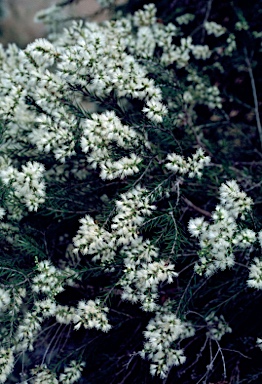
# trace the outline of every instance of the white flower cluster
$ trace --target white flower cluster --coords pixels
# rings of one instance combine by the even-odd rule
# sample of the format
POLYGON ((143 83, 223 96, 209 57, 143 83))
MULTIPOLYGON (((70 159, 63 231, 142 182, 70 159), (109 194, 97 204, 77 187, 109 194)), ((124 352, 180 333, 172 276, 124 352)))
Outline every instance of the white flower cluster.
POLYGON ((20 311, 23 300, 26 296, 26 289, 23 287, 17 287, 19 288, 14 288, 7 290, 0 289, 2 291, 0 295, 1 295, 0 304, 0 311, 8 310, 8 313, 12 316, 13 316, 20 311), (7 300, 7 296, 5 295, 9 295, 10 300, 9 303, 3 306, 4 302, 8 301, 7 300))
POLYGON ((238 31, 247 30, 249 29, 249 25, 245 19, 242 20, 237 22, 236 21, 235 28, 238 31))
POLYGON ((0 170, 0 177, 2 181, 5 185, 10 186, 12 189, 9 190, 10 196, 10 203, 8 207, 15 217, 17 213, 19 219, 19 214, 15 211, 16 205, 14 201, 15 200, 26 205, 27 209, 30 211, 37 211, 39 205, 45 201, 45 184, 43 180, 44 172, 44 166, 37 162, 33 162, 29 161, 24 165, 22 165, 22 171, 19 171, 11 165, 3 166, 0 170), (11 211, 14 207, 14 213, 11 211))
POLYGON ((68 268, 61 270, 52 265, 49 260, 45 260, 37 263, 37 273, 32 282, 32 290, 37 293, 42 293, 52 298, 64 290, 63 284, 72 285, 73 283, 73 279, 77 279, 77 274, 72 269, 68 268))
POLYGON ((124 18, 116 21, 108 21, 102 25, 89 23, 83 24, 75 23, 66 31, 58 44, 61 44, 60 51, 60 61, 57 66, 59 76, 72 85, 85 88, 85 92, 97 95, 100 97, 107 97, 113 90, 118 98, 126 97, 139 99, 145 101, 145 105, 152 100, 160 102, 162 97, 161 91, 154 83, 154 81, 147 78, 147 72, 145 66, 140 65, 133 55, 126 53, 129 44, 129 40, 133 39, 131 30, 133 30, 129 20, 124 18))
POLYGON ((200 59, 204 60, 208 59, 211 55, 212 53, 207 45, 193 45, 191 49, 192 53, 197 60, 201 60, 200 59))
POLYGON ((28 44, 24 52, 29 57, 30 61, 33 61, 36 67, 46 68, 51 66, 54 65, 56 57, 58 57, 58 54, 55 48, 52 43, 51 44, 48 40, 41 38, 40 39, 36 39, 33 43, 28 44))
POLYGON ((50 296, 42 300, 35 300, 33 308, 24 315, 18 326, 14 335, 14 346, 15 352, 25 351, 34 349, 34 343, 42 327, 42 324, 45 318, 54 317, 59 324, 75 324, 74 329, 79 329, 82 325, 86 328, 95 328, 107 332, 111 327, 108 323, 106 315, 108 311, 108 307, 102 307, 99 300, 79 301, 77 307, 73 307, 63 306, 55 302, 54 296, 63 290, 63 284, 67 279, 72 280, 72 273, 65 273, 69 271, 61 271, 54 267, 46 260, 37 264, 39 274, 33 278, 32 290, 43 293, 50 296))
POLYGON ((129 191, 120 195, 120 199, 116 200, 116 214, 111 221, 111 231, 108 231, 96 224, 93 219, 88 215, 80 220, 81 225, 73 241, 75 248, 74 252, 92 256, 92 261, 98 261, 102 265, 106 265, 113 262, 118 249, 124 261, 123 274, 119 281, 119 284, 123 290, 121 299, 130 301, 134 303, 139 302, 143 311, 153 311, 157 309, 158 290, 159 284, 166 282, 170 284, 177 275, 174 271, 174 265, 164 260, 159 260, 159 256, 158 249, 151 244, 149 240, 143 240, 139 233, 139 229, 144 224, 145 216, 149 216, 156 207, 150 203, 150 199, 147 191, 139 186, 137 186, 129 191))
POLYGON ((75 313, 75 309, 74 307, 70 307, 66 305, 62 305, 56 304, 55 306, 55 310, 54 314, 57 322, 60 324, 67 324, 67 325, 73 322, 74 320, 75 313))
POLYGON ((36 313, 41 315, 43 318, 47 318, 56 314, 57 305, 53 298, 45 298, 45 299, 37 301, 34 302, 34 309, 36 313))
POLYGON ((130 301, 134 303, 139 302, 143 311, 155 311, 158 307, 156 302, 158 298, 158 285, 164 282, 172 283, 173 279, 177 275, 174 271, 174 265, 164 260, 157 261, 159 258, 158 249, 151 244, 148 240, 144 240, 139 235, 139 229, 143 224, 145 215, 150 215, 155 208, 150 202, 145 190, 138 186, 134 189, 126 193, 121 195, 121 200, 116 200, 117 214, 113 219, 111 227, 116 235, 116 244, 124 246, 120 252, 124 259, 124 264, 123 275, 119 282, 123 290, 121 299, 130 301))
POLYGON ((76 311, 75 316, 73 320, 75 324, 74 329, 78 330, 82 325, 86 329, 90 329, 94 328, 98 330, 102 330, 103 332, 107 332, 112 328, 108 321, 106 314, 109 310, 108 308, 104 306, 102 307, 100 303, 99 299, 94 300, 88 300, 87 302, 83 300, 79 301, 76 311))
MULTIPOLYGON (((57 379, 55 372, 53 372, 44 364, 38 365, 31 369, 31 373, 32 377, 30 379, 30 384, 71 384, 75 383, 80 379, 82 371, 85 365, 85 362, 79 362, 72 360, 69 365, 65 367, 64 372, 59 375, 59 379, 57 379)), ((28 381, 22 383, 20 384, 26 383, 28 381)))
POLYGON ((112 161, 109 148, 112 142, 121 148, 127 149, 131 149, 138 146, 142 139, 138 133, 132 128, 122 124, 120 120, 113 111, 107 111, 101 114, 93 113, 90 118, 82 121, 83 134, 81 140, 81 146, 84 153, 88 153, 87 159, 93 168, 95 168, 99 165, 101 169, 100 177, 104 180, 106 179, 111 180, 117 178, 124 178, 138 172, 139 170, 138 165, 142 162, 142 158, 133 153, 131 153, 130 157, 123 157, 117 161, 112 161))
POLYGON ((156 300, 159 298, 158 291, 159 285, 164 282, 168 283, 172 283, 177 274, 174 270, 174 265, 164 260, 155 261, 159 256, 158 249, 151 244, 150 241, 143 241, 140 236, 135 244, 124 247, 121 253, 125 256, 124 263, 124 274, 120 280, 120 283, 123 291, 121 296, 123 300, 127 300, 133 303, 140 302, 142 310, 149 312, 156 311, 159 307, 156 300))
POLYGON ((63 163, 64 163, 67 157, 71 157, 75 152, 74 148, 75 146, 73 131, 74 128, 77 128, 77 120, 73 115, 69 115, 64 107, 61 107, 52 113, 53 117, 43 114, 35 118, 36 127, 32 129, 28 136, 30 142, 36 146, 39 152, 43 152, 48 153, 52 151, 56 159, 63 163))
POLYGON ((164 49, 164 51, 161 57, 161 62, 162 64, 167 66, 171 64, 176 63, 177 67, 180 68, 186 67, 188 65, 190 58, 190 54, 193 47, 192 40, 190 36, 186 38, 185 37, 181 38, 180 42, 180 46, 174 46, 172 45, 169 50, 164 49))
POLYGON ((165 165, 167 169, 171 170, 173 172, 178 173, 182 175, 187 175, 191 178, 196 177, 200 178, 202 176, 202 172, 203 168, 209 164, 211 160, 209 156, 205 156, 204 151, 200 147, 193 156, 186 159, 182 156, 174 153, 167 155, 168 164, 165 165))
POLYGON ((195 19, 195 15, 189 13, 185 13, 187 14, 184 14, 180 16, 175 19, 176 21, 179 25, 184 25, 182 24, 186 25, 190 23, 189 22, 194 20, 195 19))
POLYGON ((226 29, 222 26, 221 25, 216 23, 217 22, 210 21, 212 22, 207 21, 204 23, 204 27, 206 30, 208 35, 214 34, 213 35, 216 37, 218 37, 222 35, 226 32, 226 29))
POLYGON ((163 119, 163 118, 167 113, 167 109, 160 101, 156 99, 153 99, 148 101, 142 111, 146 114, 147 118, 151 120, 156 123, 161 123, 163 119))
POLYGON ((99 299, 86 301, 82 300, 78 302, 77 307, 71 307, 58 304, 54 301, 54 298, 49 298, 39 301, 35 301, 34 306, 34 310, 38 317, 39 322, 41 322, 43 318, 54 317, 59 324, 68 324, 72 323, 75 324, 74 329, 77 330, 82 326, 87 329, 91 329, 93 328, 107 332, 111 327, 108 322, 106 315, 108 311, 107 307, 101 306, 99 299))
POLYGON ((152 2, 151 4, 146 4, 143 8, 143 10, 140 10, 136 11, 133 17, 134 24, 136 27, 140 27, 154 25, 156 22, 156 11, 157 11, 155 6, 152 2))
POLYGON ((39 301, 35 301, 34 306, 30 312, 26 312, 24 317, 18 326, 14 338, 14 344, 15 352, 26 351, 32 351, 34 348, 34 343, 42 327, 42 324, 45 318, 54 317, 59 324, 75 324, 73 329, 77 330, 82 326, 87 329, 91 329, 93 328, 107 332, 111 327, 108 322, 106 314, 108 312, 108 308, 101 305, 99 299, 85 301, 83 300, 79 301, 77 307, 73 307, 63 306, 55 302, 54 298, 49 298, 39 301))
POLYGON ((118 97, 138 98, 145 101, 145 106, 143 110, 147 117, 156 123, 160 123, 167 112, 166 108, 163 104, 160 89, 154 85, 154 81, 146 78, 146 69, 139 64, 136 59, 152 58, 157 47, 161 48, 163 52, 160 57, 161 63, 166 66, 175 63, 180 68, 187 66, 191 52, 196 59, 208 59, 212 53, 207 45, 193 45, 191 37, 181 37, 180 46, 173 45, 173 37, 177 35, 178 28, 172 23, 166 25, 156 22, 156 8, 154 4, 147 4, 133 15, 128 17, 106 22, 103 26, 87 23, 85 25, 74 23, 59 40, 59 61, 57 65, 59 76, 71 84, 77 86, 81 84, 87 91, 104 97, 114 90, 118 97), (136 26, 136 33, 133 32, 132 26, 136 26), (126 48, 132 55, 125 53, 126 48))
POLYGON ((11 298, 9 290, 8 290, 1 288, 0 289, 0 312, 5 311, 8 307, 9 303, 10 305, 11 298))
POLYGON ((239 215, 241 219, 244 219, 247 212, 251 211, 251 206, 253 203, 251 198, 247 196, 245 192, 241 191, 238 185, 235 180, 232 180, 222 184, 219 191, 220 195, 220 200, 221 204, 230 214, 232 216, 236 219, 239 215))
POLYGON ((233 51, 235 51, 237 47, 236 42, 235 36, 233 34, 229 34, 229 35, 226 41, 227 43, 227 45, 224 51, 224 54, 230 56, 232 55, 233 51))
POLYGON ((14 366, 14 357, 13 350, 10 348, 6 349, 2 347, 0 349, 0 383, 5 383, 7 379, 7 378, 12 371, 14 366))
POLYGON ((32 384, 59 384, 59 382, 56 377, 55 373, 53 372, 49 369, 47 367, 44 363, 43 365, 37 366, 31 370, 32 378, 32 380, 30 380, 30 384, 32 381, 32 384))
POLYGON ((105 263, 112 262, 116 253, 115 248, 116 241, 114 236, 109 232, 102 228, 97 224, 91 216, 87 215, 79 220, 81 225, 78 230, 77 235, 73 238, 74 248, 74 252, 79 254, 79 252, 83 255, 88 255, 92 256, 92 261, 100 261, 102 265, 105 263))
POLYGON ((88 215, 81 219, 80 220, 81 225, 76 236, 72 239, 75 247, 74 253, 80 252, 84 255, 88 254, 93 256, 93 261, 99 261, 103 264, 113 260, 118 246, 124 245, 136 242, 138 235, 139 228, 142 224, 144 220, 143 216, 150 215, 155 206, 151 205, 149 199, 146 195, 147 191, 139 186, 138 186, 125 193, 120 195, 120 199, 116 201, 116 206, 117 214, 113 217, 111 227, 111 232, 108 231, 96 224, 93 219, 88 215))
POLYGON ((18 326, 16 332, 14 336, 14 345, 16 353, 17 352, 30 350, 31 352, 34 348, 33 345, 36 338, 42 327, 43 318, 42 314, 37 312, 35 310, 25 313, 24 317, 18 326))
POLYGON ((144 333, 146 340, 144 347, 140 354, 143 358, 147 358, 151 361, 150 368, 150 372, 152 376, 159 375, 162 379, 166 378, 172 366, 183 364, 186 359, 182 349, 175 349, 174 342, 194 335, 194 329, 188 324, 182 322, 168 307, 166 304, 163 308, 156 313, 155 317, 150 320, 144 333))
MULTIPOLYGON (((182 37, 179 46, 174 45, 173 39, 178 33, 178 29, 172 22, 166 25, 156 22, 156 6, 149 4, 132 16, 124 17, 101 24, 76 22, 53 40, 53 43, 45 39, 38 39, 24 50, 20 50, 13 45, 6 50, 1 49, 0 79, 1 99, 0 97, 1 115, 5 122, 2 147, 4 153, 10 152, 18 148, 30 157, 51 152, 59 162, 64 163, 74 155, 79 143, 92 167, 101 169, 100 176, 103 180, 121 179, 137 173, 143 158, 143 148, 150 146, 145 135, 126 125, 112 112, 95 113, 90 116, 85 112, 79 119, 74 112, 74 108, 85 110, 87 98, 91 96, 101 100, 113 96, 120 100, 124 98, 141 100, 143 104, 141 111, 148 119, 157 124, 161 123, 167 114, 167 107, 163 104, 161 89, 147 75, 148 71, 141 58, 152 58, 158 46, 161 50, 160 60, 163 65, 176 63, 179 68, 187 65, 191 54, 197 59, 206 59, 212 54, 207 45, 194 45, 191 37, 182 37), (116 161, 113 151, 119 149, 128 153, 116 161)), ((217 87, 208 87, 187 78, 189 82, 195 82, 184 94, 185 101, 206 103, 210 108, 221 107, 221 100, 217 87)), ((45 197, 45 188, 42 182, 34 180, 35 187, 18 197, 27 205, 29 210, 37 210, 45 197)), ((46 20, 56 14, 61 7, 52 7, 37 16, 46 20)), ((11 198, 10 205, 18 219, 22 217, 21 210, 11 198)), ((14 169, 11 161, 8 168, 10 172, 14 169)), ((202 173, 197 171, 191 171, 191 175, 202 173)), ((61 168, 61 174, 66 173, 66 168, 61 168)), ((188 21, 193 17, 187 16, 188 21)))
POLYGON ((189 73, 187 77, 187 81, 189 82, 187 89, 184 93, 183 98, 186 103, 191 104, 201 103, 207 105, 211 109, 217 108, 222 109, 222 101, 219 90, 217 86, 211 86, 204 81, 202 77, 201 77, 193 70, 189 70, 189 73))
POLYGON ((78 381, 78 380, 81 376, 81 373, 83 369, 85 366, 85 362, 80 362, 75 360, 71 360, 73 361, 70 361, 69 365, 65 367, 64 372, 59 375, 59 382, 65 384, 72 384, 78 381))
POLYGON ((230 333, 233 331, 232 330, 225 321, 223 315, 217 316, 216 317, 215 312, 211 312, 206 318, 208 331, 207 333, 207 337, 213 340, 220 341, 222 337, 223 337, 225 333, 230 333))
POLYGON ((150 216, 157 206, 152 205, 150 201, 150 197, 148 195, 148 191, 139 185, 138 185, 127 192, 120 195, 120 199, 116 200, 116 208, 117 214, 113 217, 111 227, 115 234, 118 247, 120 245, 135 244, 138 238, 139 234, 139 229, 142 225, 145 219, 144 216, 150 216))
POLYGON ((261 338, 257 338, 256 342, 257 346, 261 349, 259 350, 262 350, 262 339, 261 338))
POLYGON ((2 220, 6 213, 5 209, 1 207, 0 208, 0 220, 2 220))
POLYGON ((249 268, 249 278, 247 281, 247 285, 252 288, 261 289, 262 289, 262 260, 256 257, 253 261, 249 268))
POLYGON ((218 269, 224 270, 228 267, 232 267, 235 262, 234 253, 234 247, 246 248, 251 246, 256 239, 256 235, 253 230, 239 228, 236 221, 239 216, 242 220, 251 208, 252 200, 247 196, 245 192, 241 192, 235 180, 230 180, 220 186, 220 203, 212 214, 213 223, 209 223, 202 218, 191 219, 188 226, 189 231, 191 235, 199 238, 199 243, 201 250, 199 253, 200 259, 195 265, 195 270, 200 276, 204 272, 206 276, 212 275, 218 269))

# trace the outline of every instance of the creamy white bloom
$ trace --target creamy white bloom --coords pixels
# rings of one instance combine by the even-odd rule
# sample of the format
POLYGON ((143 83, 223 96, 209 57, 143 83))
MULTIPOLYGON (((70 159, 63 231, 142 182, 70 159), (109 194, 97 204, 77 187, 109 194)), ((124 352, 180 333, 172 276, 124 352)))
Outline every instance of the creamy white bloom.
POLYGON ((247 285, 252 288, 261 289, 262 289, 262 260, 256 257, 251 264, 249 268, 249 278, 247 281, 247 285))
POLYGON ((142 111, 146 114, 147 118, 151 120, 156 123, 160 123, 163 121, 163 117, 166 115, 168 111, 165 105, 163 105, 160 101, 156 99, 152 99, 147 101, 145 106, 142 111))
POLYGON ((157 12, 156 6, 152 3, 144 5, 143 9, 141 10, 136 11, 133 18, 134 22, 134 25, 138 27, 141 26, 146 26, 155 24, 156 20, 156 10, 157 12))
POLYGON ((13 350, 12 348, 6 348, 8 349, 2 348, 0 348, 0 383, 5 383, 9 375, 12 371, 14 366, 14 361, 15 361, 14 357, 13 350))
POLYGON ((3 311, 7 309, 9 304, 10 304, 11 300, 11 298, 9 290, 6 290, 2 288, 0 288, 0 311, 3 311))
POLYGON ((104 332, 108 332, 111 328, 111 326, 108 321, 106 314, 108 311, 108 307, 101 306, 100 302, 97 298, 95 301, 91 300, 86 301, 82 300, 78 302, 77 311, 76 309, 76 314, 73 320, 75 324, 74 329, 78 330, 82 326, 87 329, 95 328, 104 332))
MULTIPOLYGON (((218 269, 223 270, 233 267, 235 263, 234 249, 237 247, 242 248, 251 247, 256 240, 256 232, 247 228, 241 229, 237 224, 236 220, 241 213, 242 220, 245 216, 246 212, 251 209, 252 201, 244 192, 240 191, 239 187, 235 181, 231 180, 221 185, 220 190, 220 202, 222 203, 217 205, 211 216, 214 223, 209 223, 202 218, 191 219, 188 226, 190 234, 199 238, 199 244, 201 249, 199 253, 199 259, 194 268, 197 273, 201 275, 204 273, 207 277, 215 273, 218 269)), ((255 284, 251 278, 248 284, 255 284)), ((253 267, 255 273, 256 268, 253 267)))
POLYGON ((48 369, 46 365, 45 364, 41 365, 35 366, 36 367, 31 370, 31 373, 33 377, 33 384, 58 384, 59 382, 56 377, 55 373, 48 369))
POLYGON ((174 343, 177 340, 186 338, 194 335, 194 330, 190 324, 184 323, 173 313, 166 302, 165 306, 158 310, 155 315, 149 322, 144 333, 145 339, 144 347, 140 354, 142 358, 148 358, 150 361, 150 372, 152 376, 159 375, 162 379, 166 378, 170 369, 174 365, 179 365, 184 363, 186 359, 184 355, 183 350, 175 348, 174 343))
POLYGON ((85 365, 86 365, 85 362, 78 362, 75 360, 73 360, 65 367, 64 372, 59 375, 59 382, 63 383, 64 384, 72 384, 78 381, 81 376, 81 373, 85 365))
POLYGON ((215 22, 211 21, 212 22, 207 21, 204 23, 204 27, 209 35, 212 34, 213 34, 217 37, 221 36, 222 35, 226 32, 226 28, 215 22))
POLYGON ((190 178, 197 177, 201 177, 203 168, 209 164, 211 160, 209 156, 205 156, 204 151, 200 147, 193 156, 186 159, 182 156, 174 153, 167 155, 167 161, 166 168, 176 173, 179 173, 183 175, 187 173, 190 178))
POLYGON ((223 336, 227 333, 231 333, 233 331, 232 330, 225 321, 224 317, 222 315, 218 316, 215 315, 215 312, 211 312, 206 318, 208 331, 207 330, 207 335, 210 339, 220 341, 223 336))

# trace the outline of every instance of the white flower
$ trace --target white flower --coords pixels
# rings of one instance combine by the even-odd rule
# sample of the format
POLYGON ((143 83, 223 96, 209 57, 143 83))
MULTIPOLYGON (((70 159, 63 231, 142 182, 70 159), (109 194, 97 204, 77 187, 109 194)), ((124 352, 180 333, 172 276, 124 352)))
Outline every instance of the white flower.
POLYGON ((189 13, 186 13, 180 16, 175 19, 178 24, 181 25, 183 24, 186 25, 191 21, 194 20, 195 16, 194 15, 189 13))
POLYGON ((204 221, 204 217, 199 218, 191 219, 190 220, 188 225, 188 229, 191 235, 195 237, 197 237, 203 232, 206 230, 207 225, 204 221))
POLYGON ((146 26, 155 24, 156 20, 156 12, 157 10, 154 4, 152 3, 144 5, 143 9, 141 10, 136 11, 133 17, 134 25, 137 26, 146 26))
POLYGON ((30 312, 32 313, 27 312, 22 320, 18 326, 17 330, 15 334, 15 349, 17 352, 22 351, 28 351, 26 350, 32 351, 33 349, 33 344, 41 328, 42 320, 43 322, 43 318, 40 313, 34 312, 30 312))
POLYGON ((33 377, 33 384, 58 384, 59 382, 56 377, 55 373, 48 369, 46 365, 44 364, 45 365, 40 364, 42 365, 36 366, 31 371, 31 373, 33 377))
MULTIPOLYGON (((214 222, 210 223, 206 222, 203 218, 191 219, 188 226, 191 235, 199 237, 199 244, 201 248, 199 255, 199 260, 194 267, 195 272, 202 276, 204 272, 206 276, 210 276, 215 273, 218 269, 223 270, 233 267, 235 263, 234 251, 234 247, 246 248, 251 246, 256 241, 256 233, 248 228, 242 229, 238 227, 236 220, 240 212, 243 219, 245 211, 251 209, 252 200, 243 192, 241 192, 236 182, 232 180, 221 185, 220 190, 220 199, 221 203, 216 206, 214 211, 211 216, 214 222)), ((260 283, 251 279, 247 281, 249 286, 254 286, 260 283)), ((252 266, 253 272, 258 271, 256 267, 252 266)))
POLYGON ((254 258, 253 262, 250 266, 249 269, 249 278, 247 281, 247 285, 252 288, 261 289, 262 289, 262 260, 261 260, 258 258, 254 258))
POLYGON ((189 178, 197 177, 201 177, 203 168, 209 164, 211 160, 209 156, 205 156, 202 148, 199 148, 192 157, 188 157, 186 160, 183 156, 173 153, 167 155, 167 159, 169 162, 164 166, 170 170, 176 173, 184 174, 188 174, 189 178))
POLYGON ((4 208, 0 207, 0 220, 5 216, 6 212, 4 208))
POLYGON ((61 305, 56 305, 55 312, 54 314, 57 322, 60 324, 70 324, 74 319, 76 315, 76 310, 74 307, 70 307, 66 305, 65 306, 61 305))
POLYGON ((258 347, 262 350, 262 339, 261 338, 257 338, 256 343, 258 347))
POLYGON ((53 65, 56 57, 58 57, 58 53, 56 51, 54 46, 47 40, 43 38, 39 38, 41 39, 37 39, 32 43, 31 43, 26 47, 25 51, 26 55, 29 55, 34 61, 37 65, 42 67, 51 66, 53 65))
POLYGON ((251 198, 247 197, 246 193, 241 191, 235 180, 231 180, 226 182, 221 185, 220 190, 220 199, 221 203, 230 214, 236 217, 241 213, 241 219, 245 217, 246 212, 250 210, 253 203, 251 198))
POLYGON ((85 365, 85 362, 78 362, 74 360, 70 361, 69 365, 65 367, 64 372, 65 373, 61 373, 59 377, 59 381, 64 384, 72 384, 78 381, 81 376, 81 373, 85 365))
POLYGON ((210 339, 220 341, 222 337, 223 337, 225 333, 230 333, 233 331, 232 330, 225 321, 224 317, 221 314, 219 317, 215 315, 215 312, 211 312, 206 318, 208 330, 207 335, 210 339))
POLYGON ((192 53, 197 60, 201 59, 205 60, 210 57, 212 53, 207 45, 193 45, 191 49, 192 53))
POLYGON ((6 310, 11 301, 10 293, 9 290, 5 290, 2 288, 0 288, 0 312, 6 310))
POLYGON ((262 230, 260 230, 258 234, 258 238, 261 249, 262 247, 262 230))
POLYGON ((0 383, 5 383, 9 375, 12 371, 14 366, 14 360, 13 350, 10 348, 6 349, 4 348, 0 348, 0 383))
POLYGON ((153 121, 153 122, 160 123, 163 121, 163 117, 167 114, 168 110, 167 109, 160 101, 156 99, 152 99, 147 101, 145 106, 142 111, 146 114, 147 118, 153 121))
POLYGON ((256 240, 256 234, 254 231, 247 228, 244 229, 238 233, 233 241, 233 243, 237 245, 242 248, 246 248, 252 245, 256 240))
POLYGON ((186 359, 183 353, 183 350, 175 348, 173 343, 177 340, 192 336, 194 334, 194 330, 189 324, 183 323, 172 312, 168 307, 168 302, 165 306, 157 311, 155 317, 150 320, 144 333, 145 339, 144 347, 140 354, 143 359, 147 358, 151 361, 150 370, 151 376, 159 375, 162 379, 166 378, 170 369, 174 365, 179 365, 184 363, 186 359))
POLYGON ((76 312, 76 314, 73 320, 75 324, 74 329, 78 330, 82 326, 87 329, 95 328, 104 332, 108 332, 111 328, 111 326, 108 321, 106 314, 109 308, 100 306, 100 302, 97 298, 95 301, 89 299, 87 302, 83 300, 79 301, 76 312))
POLYGON ((210 22, 206 21, 204 24, 204 26, 207 32, 207 34, 214 34, 216 38, 222 35, 226 32, 226 29, 222 26, 218 24, 215 22, 210 22))

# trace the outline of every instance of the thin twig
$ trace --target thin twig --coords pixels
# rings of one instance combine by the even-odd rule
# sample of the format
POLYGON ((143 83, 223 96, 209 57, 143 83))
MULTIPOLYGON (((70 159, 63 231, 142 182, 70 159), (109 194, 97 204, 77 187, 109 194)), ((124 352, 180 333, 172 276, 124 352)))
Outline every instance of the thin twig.
POLYGON ((213 364, 215 361, 220 351, 219 352, 219 348, 213 358, 211 350, 210 352, 211 356, 210 357, 210 363, 207 367, 207 371, 206 372, 196 384, 200 384, 202 382, 204 384, 206 384, 207 380, 208 377, 213 368, 213 364), (203 382, 201 381, 204 380, 203 382))
POLYGON ((209 17, 211 10, 213 0, 209 0, 207 6, 204 20, 203 21, 203 27, 201 39, 201 44, 203 44, 205 36, 205 29, 204 25, 207 21, 209 17))
POLYGON ((181 297, 178 305, 176 311, 176 315, 178 314, 180 307, 185 296, 189 288, 193 278, 194 278, 195 274, 195 272, 193 272, 192 276, 191 276, 185 289, 184 290, 184 291, 181 297))
POLYGON ((170 253, 173 254, 174 254, 175 246, 177 239, 178 234, 178 230, 175 218, 172 210, 170 213, 170 215, 173 221, 175 228, 175 237, 173 243, 172 248, 170 253))
POLYGON ((247 67, 251 83, 252 90, 254 102, 255 110, 255 114, 256 118, 257 126, 258 131, 260 140, 261 148, 262 150, 262 128, 259 113, 259 106, 257 96, 255 81, 254 79, 252 67, 249 59, 247 53, 246 48, 245 51, 245 60, 247 64, 247 67))
POLYGON ((210 218, 212 216, 211 213, 199 207, 194 204, 189 200, 187 198, 183 197, 183 199, 187 205, 205 216, 210 218))
POLYGON ((180 375, 183 375, 184 374, 196 364, 202 356, 204 350, 205 350, 208 340, 209 340, 207 336, 203 345, 199 351, 199 352, 196 357, 194 361, 186 368, 180 372, 180 375))
POLYGON ((222 348, 223 351, 227 351, 234 352, 239 354, 245 358, 248 359, 253 359, 250 357, 245 355, 239 351, 237 350, 232 349, 222 348))
POLYGON ((50 348, 54 340, 56 339, 57 335, 62 327, 63 325, 64 324, 60 324, 51 340, 51 341, 47 347, 44 354, 42 359, 41 366, 43 366, 44 362, 49 350, 50 350, 50 348))
POLYGON ((222 350, 218 341, 216 340, 215 340, 217 344, 219 352, 220 352, 222 360, 224 374, 224 378, 225 380, 227 376, 226 371, 226 367, 225 360, 222 350))

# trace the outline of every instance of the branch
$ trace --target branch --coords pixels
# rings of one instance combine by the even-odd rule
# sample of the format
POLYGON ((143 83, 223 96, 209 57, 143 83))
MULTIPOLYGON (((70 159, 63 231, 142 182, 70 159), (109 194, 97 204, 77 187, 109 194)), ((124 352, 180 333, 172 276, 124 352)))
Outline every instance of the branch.
POLYGON ((246 48, 245 50, 245 59, 247 66, 248 71, 251 83, 252 90, 254 102, 255 109, 255 113, 257 125, 258 130, 259 134, 261 148, 262 150, 262 128, 259 113, 259 108, 257 96, 256 87, 253 73, 251 64, 249 58, 248 59, 246 48))
POLYGON ((199 207, 194 204, 189 200, 187 198, 183 197, 183 199, 187 205, 200 213, 205 216, 210 218, 211 217, 211 213, 199 207))

